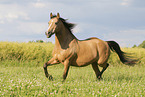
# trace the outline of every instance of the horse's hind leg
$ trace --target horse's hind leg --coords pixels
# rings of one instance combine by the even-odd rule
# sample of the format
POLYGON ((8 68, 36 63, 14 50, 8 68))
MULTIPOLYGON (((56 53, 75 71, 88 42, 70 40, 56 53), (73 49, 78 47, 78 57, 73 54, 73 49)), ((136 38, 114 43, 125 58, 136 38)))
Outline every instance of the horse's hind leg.
POLYGON ((107 68, 109 65, 107 62, 103 67, 103 68, 98 77, 101 78, 101 77, 103 73, 107 68))
POLYGON ((93 62, 95 63, 92 63, 92 67, 95 73, 97 78, 100 80, 101 79, 100 74, 100 72, 97 62, 93 62))

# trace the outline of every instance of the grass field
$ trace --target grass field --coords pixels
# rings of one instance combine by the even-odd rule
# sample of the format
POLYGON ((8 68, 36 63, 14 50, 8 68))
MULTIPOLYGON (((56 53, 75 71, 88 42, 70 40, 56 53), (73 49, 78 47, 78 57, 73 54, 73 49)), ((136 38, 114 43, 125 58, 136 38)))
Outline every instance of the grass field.
POLYGON ((0 60, 1 58, 0 64, 1 68, 0 69, 0 97, 5 97, 9 96, 14 97, 50 97, 86 97, 91 97, 95 96, 102 97, 110 97, 114 96, 123 97, 144 97, 145 95, 144 90, 145 92, 145 49, 137 48, 123 48, 123 51, 134 53, 136 57, 140 58, 140 60, 138 64, 133 67, 131 67, 121 64, 114 52, 111 56, 109 61, 110 65, 103 75, 103 80, 100 81, 96 80, 96 78, 91 66, 83 67, 82 68, 72 67, 70 68, 68 76, 65 82, 63 83, 62 84, 63 65, 61 64, 53 66, 48 67, 48 72, 54 77, 54 81, 49 81, 45 76, 44 74, 43 67, 44 62, 50 58, 51 58, 51 53, 53 46, 52 44, 26 43, 18 43, 0 42, 1 47, 0 48, 0 60))
MULTIPOLYGON (((145 67, 143 66, 127 67, 129 66, 121 66, 117 67, 111 66, 105 71, 103 76, 103 80, 99 81, 97 81, 94 73, 91 67, 92 66, 82 67, 84 68, 71 67, 69 72, 68 77, 64 83, 62 83, 62 81, 63 65, 59 64, 60 65, 48 67, 48 71, 53 75, 54 79, 53 81, 50 81, 46 78, 45 78, 42 66, 34 67, 25 66, 15 67, 16 66, 4 67, 0 68, 0 93, 1 97, 12 96, 17 96, 22 97, 26 96, 29 97, 36 96, 34 97, 41 96, 46 96, 51 97, 49 96, 70 97, 80 97, 84 96, 89 97, 94 96, 98 96, 102 97, 107 96, 113 96, 127 97, 125 96, 132 97, 144 97, 145 95, 144 90, 145 92, 145 67)), ((23 63, 26 64, 28 63, 23 63)))

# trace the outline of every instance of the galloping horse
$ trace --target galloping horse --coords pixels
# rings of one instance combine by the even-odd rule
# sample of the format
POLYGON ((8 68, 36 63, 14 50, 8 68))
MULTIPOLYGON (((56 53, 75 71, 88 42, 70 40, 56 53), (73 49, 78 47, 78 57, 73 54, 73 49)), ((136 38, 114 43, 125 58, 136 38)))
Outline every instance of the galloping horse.
POLYGON ((59 13, 56 14, 58 15, 53 15, 51 12, 50 16, 51 20, 47 23, 49 24, 48 29, 45 33, 48 38, 50 38, 54 33, 55 35, 55 46, 52 53, 53 57, 53 58, 48 61, 48 62, 44 64, 44 68, 45 76, 51 80, 54 78, 47 72, 47 66, 50 66, 55 64, 62 63, 64 66, 63 81, 66 79, 69 69, 70 66, 82 67, 91 64, 93 69, 95 73, 97 78, 100 79, 103 73, 107 68, 109 65, 107 62, 110 55, 110 48, 113 52, 114 50, 118 55, 122 63, 129 65, 135 64, 138 61, 127 57, 125 53, 122 51, 121 50, 118 44, 114 41, 104 41, 100 39, 94 37, 86 39, 87 40, 79 40, 73 35, 71 30, 74 26, 74 24, 70 23, 69 23, 64 19, 60 17, 59 13), (98 66, 99 66, 103 67, 102 71, 99 70, 98 66))

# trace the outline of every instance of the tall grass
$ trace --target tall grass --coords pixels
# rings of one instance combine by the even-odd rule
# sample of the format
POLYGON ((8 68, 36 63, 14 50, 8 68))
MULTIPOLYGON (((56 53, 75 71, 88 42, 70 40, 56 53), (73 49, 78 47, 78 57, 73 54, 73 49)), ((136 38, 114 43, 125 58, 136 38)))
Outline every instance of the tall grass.
MULTIPOLYGON (((139 60, 137 64, 138 65, 144 65, 145 63, 145 49, 143 48, 121 48, 122 51, 126 53, 127 53, 127 55, 131 57, 133 59, 138 59, 139 60)), ((109 63, 114 66, 123 65, 119 59, 118 55, 116 53, 112 52, 110 58, 109 59, 109 63)))
MULTIPOLYGON (((34 61, 38 63, 43 62, 45 62, 49 60, 52 56, 52 51, 54 47, 54 44, 50 43, 26 43, 10 42, 0 42, 0 61, 10 60, 15 61, 13 60, 23 62, 23 61, 27 62, 25 61, 34 61)), ((135 57, 140 59, 139 64, 145 64, 145 49, 141 48, 122 48, 123 51, 131 54, 135 57)), ((116 66, 122 64, 117 55, 118 54, 112 53, 111 54, 111 55, 109 59, 109 63, 112 65, 116 66)))
POLYGON ((52 43, 26 43, 10 42, 0 42, 0 59, 1 61, 6 60, 12 60, 27 61, 33 61, 31 60, 40 61, 45 61, 50 59, 51 57, 52 50, 54 46, 52 43))

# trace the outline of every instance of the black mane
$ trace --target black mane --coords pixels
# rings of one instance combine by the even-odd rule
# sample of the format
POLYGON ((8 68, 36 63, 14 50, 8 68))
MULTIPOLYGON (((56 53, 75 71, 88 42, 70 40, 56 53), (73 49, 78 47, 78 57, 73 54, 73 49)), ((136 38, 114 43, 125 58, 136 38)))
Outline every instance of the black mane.
MULTIPOLYGON (((71 31, 75 26, 75 24, 67 22, 67 19, 59 18, 59 20, 61 20, 66 28, 71 32, 71 31)), ((52 17, 50 18, 53 18, 58 17, 55 15, 52 17)))
POLYGON ((59 18, 63 23, 65 27, 69 29, 70 32, 75 26, 76 25, 72 23, 68 23, 67 20, 68 19, 59 18))

